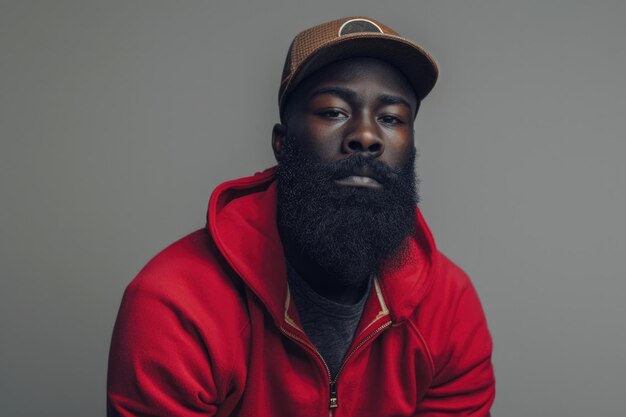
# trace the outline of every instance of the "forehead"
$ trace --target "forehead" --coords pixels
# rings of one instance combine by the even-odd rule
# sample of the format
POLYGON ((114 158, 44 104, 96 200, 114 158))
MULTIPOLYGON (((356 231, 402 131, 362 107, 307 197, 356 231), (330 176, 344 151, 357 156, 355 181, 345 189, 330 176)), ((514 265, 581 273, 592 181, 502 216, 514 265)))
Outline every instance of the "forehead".
POLYGON ((393 66, 382 60, 371 58, 349 58, 328 65, 318 70, 296 87, 287 101, 286 107, 305 105, 313 93, 320 89, 330 87, 342 87, 354 90, 357 94, 361 93, 372 96, 381 95, 394 95, 402 98, 409 103, 415 115, 418 104, 414 91, 405 76, 393 66))

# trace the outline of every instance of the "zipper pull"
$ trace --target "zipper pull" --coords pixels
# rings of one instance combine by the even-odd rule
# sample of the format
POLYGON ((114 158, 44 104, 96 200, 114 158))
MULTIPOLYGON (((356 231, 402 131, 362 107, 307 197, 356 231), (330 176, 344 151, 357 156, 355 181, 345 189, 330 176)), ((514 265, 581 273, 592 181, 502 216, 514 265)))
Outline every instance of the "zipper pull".
POLYGON ((338 399, 336 382, 334 381, 330 383, 330 409, 333 409, 338 407, 338 399))

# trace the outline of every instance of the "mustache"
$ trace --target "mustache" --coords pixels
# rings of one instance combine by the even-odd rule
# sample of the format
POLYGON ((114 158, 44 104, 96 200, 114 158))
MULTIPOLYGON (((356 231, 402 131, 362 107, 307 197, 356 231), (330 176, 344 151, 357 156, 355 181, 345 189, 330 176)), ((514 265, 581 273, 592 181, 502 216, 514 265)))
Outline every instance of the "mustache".
POLYGON ((382 184, 391 184, 397 181, 398 176, 402 174, 402 169, 395 170, 385 163, 381 161, 375 156, 369 156, 361 154, 355 154, 338 161, 322 163, 317 163, 317 168, 324 178, 328 180, 335 180, 351 176, 368 176, 372 177, 382 184))

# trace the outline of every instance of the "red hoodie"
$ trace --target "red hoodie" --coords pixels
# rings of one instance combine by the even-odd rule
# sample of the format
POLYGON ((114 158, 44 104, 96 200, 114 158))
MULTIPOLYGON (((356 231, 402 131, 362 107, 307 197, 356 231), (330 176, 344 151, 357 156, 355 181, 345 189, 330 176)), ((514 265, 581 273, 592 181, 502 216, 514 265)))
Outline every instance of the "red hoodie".
POLYGON ((381 270, 368 299, 354 339, 334 382, 324 361, 302 329, 287 287, 285 261, 276 226, 276 189, 274 169, 250 177, 228 182, 216 187, 209 204, 207 230, 199 230, 171 245, 150 261, 126 289, 114 329, 109 360, 108 385, 108 416, 156 416, 181 417, 204 416, 248 416, 253 417, 330 416, 424 416, 488 416, 495 392, 491 359, 492 343, 480 302, 466 274, 439 251, 418 209, 416 232, 410 237, 408 262, 381 270))

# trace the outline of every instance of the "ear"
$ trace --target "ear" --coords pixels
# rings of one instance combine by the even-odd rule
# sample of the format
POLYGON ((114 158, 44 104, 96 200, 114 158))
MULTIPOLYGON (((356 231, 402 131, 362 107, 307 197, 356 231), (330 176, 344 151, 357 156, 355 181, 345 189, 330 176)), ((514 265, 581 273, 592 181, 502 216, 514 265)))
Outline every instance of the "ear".
POLYGON ((282 157, 284 149, 287 132, 287 126, 279 123, 276 123, 273 128, 272 133, 272 146, 275 158, 279 162, 282 157))

